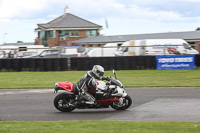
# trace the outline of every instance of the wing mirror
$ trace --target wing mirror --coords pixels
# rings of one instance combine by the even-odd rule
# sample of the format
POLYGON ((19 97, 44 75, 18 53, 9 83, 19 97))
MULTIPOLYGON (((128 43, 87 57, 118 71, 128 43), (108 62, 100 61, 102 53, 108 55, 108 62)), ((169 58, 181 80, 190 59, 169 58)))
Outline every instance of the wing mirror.
POLYGON ((113 73, 115 76, 116 81, 117 79, 116 72, 113 68, 113 73))

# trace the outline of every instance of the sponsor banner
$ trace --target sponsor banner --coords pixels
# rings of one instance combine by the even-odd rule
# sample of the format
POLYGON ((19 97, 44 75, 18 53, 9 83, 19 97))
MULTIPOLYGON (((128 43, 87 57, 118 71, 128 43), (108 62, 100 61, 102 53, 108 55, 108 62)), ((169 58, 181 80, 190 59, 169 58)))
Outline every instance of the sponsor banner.
POLYGON ((156 56, 157 68, 157 70, 175 70, 190 69, 194 69, 195 67, 195 56, 193 55, 179 55, 175 56, 156 56))

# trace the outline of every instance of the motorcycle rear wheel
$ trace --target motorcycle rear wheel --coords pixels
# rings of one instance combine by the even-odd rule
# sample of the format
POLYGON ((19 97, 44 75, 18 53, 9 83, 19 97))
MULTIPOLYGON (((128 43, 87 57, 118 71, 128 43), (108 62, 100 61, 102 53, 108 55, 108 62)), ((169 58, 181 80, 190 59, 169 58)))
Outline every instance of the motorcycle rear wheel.
POLYGON ((119 101, 118 100, 113 102, 110 106, 114 109, 117 110, 125 110, 131 106, 132 102, 132 100, 130 96, 128 94, 126 97, 122 98, 123 100, 123 104, 122 105, 118 103, 119 101))
POLYGON ((70 112, 74 110, 76 108, 74 107, 69 105, 70 101, 74 99, 73 96, 65 93, 61 93, 57 95, 54 99, 54 105, 56 109, 62 112, 70 112))

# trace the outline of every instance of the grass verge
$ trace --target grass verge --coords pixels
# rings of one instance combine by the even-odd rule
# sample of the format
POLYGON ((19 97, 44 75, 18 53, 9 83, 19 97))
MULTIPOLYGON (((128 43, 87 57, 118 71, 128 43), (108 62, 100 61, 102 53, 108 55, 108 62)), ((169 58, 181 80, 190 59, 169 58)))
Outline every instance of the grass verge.
MULTIPOLYGON (((119 80, 123 83, 125 87, 200 87, 200 70, 120 70, 122 71, 117 71, 117 76, 119 80)), ((5 88, 5 89, 14 88, 53 88, 56 81, 69 81, 73 83, 76 83, 83 76, 86 71, 60 71, 58 72, 0 72, 0 85, 1 83, 0 89, 5 88)), ((104 75, 105 76, 114 76, 111 71, 106 71, 104 75)))
POLYGON ((126 133, 199 133, 200 129, 200 123, 184 122, 151 122, 123 121, 68 121, 46 122, 23 122, 17 121, 19 122, 13 121, 15 122, 0 122, 0 132, 3 133, 42 133, 58 133, 62 132, 69 133, 103 133, 101 132, 112 133, 119 132, 126 133))

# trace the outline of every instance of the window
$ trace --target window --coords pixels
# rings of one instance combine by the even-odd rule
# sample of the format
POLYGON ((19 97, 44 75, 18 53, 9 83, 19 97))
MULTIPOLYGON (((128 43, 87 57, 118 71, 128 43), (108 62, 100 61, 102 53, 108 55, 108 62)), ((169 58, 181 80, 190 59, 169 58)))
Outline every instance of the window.
POLYGON ((59 36, 64 36, 64 31, 59 30, 59 32, 58 30, 59 36))
POLYGON ((185 43, 183 43, 184 48, 187 49, 191 49, 191 46, 189 44, 185 43))
POLYGON ((62 30, 58 31, 60 37, 64 36, 67 37, 79 37, 79 31, 73 31, 63 30, 61 31, 62 30))
POLYGON ((65 30, 60 31, 62 30, 59 31, 59 36, 69 36, 69 31, 65 30))
POLYGON ((69 36, 69 31, 64 31, 65 36, 69 36))
POLYGON ((40 55, 41 56, 45 56, 54 54, 58 54, 58 50, 47 50, 43 51, 40 55))
POLYGON ((128 47, 127 47, 122 51, 124 52, 128 52, 128 47))
POLYGON ((27 51, 27 47, 19 47, 19 51, 27 51))
POLYGON ((70 31, 70 36, 73 37, 79 37, 79 31, 70 31))
POLYGON ((128 47, 121 47, 117 50, 119 51, 128 52, 128 47))
POLYGON ((50 38, 54 38, 54 31, 52 30, 53 31, 49 31, 49 36, 50 38))
POLYGON ((81 53, 86 51, 86 49, 82 47, 78 48, 77 49, 78 53, 81 53))
POLYGON ((45 31, 43 29, 40 33, 40 37, 41 39, 45 39, 45 31))
POLYGON ((87 30, 86 32, 86 36, 97 36, 97 30, 87 30))

